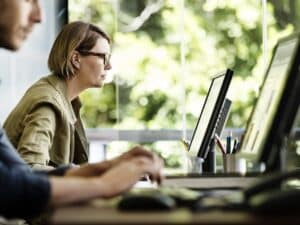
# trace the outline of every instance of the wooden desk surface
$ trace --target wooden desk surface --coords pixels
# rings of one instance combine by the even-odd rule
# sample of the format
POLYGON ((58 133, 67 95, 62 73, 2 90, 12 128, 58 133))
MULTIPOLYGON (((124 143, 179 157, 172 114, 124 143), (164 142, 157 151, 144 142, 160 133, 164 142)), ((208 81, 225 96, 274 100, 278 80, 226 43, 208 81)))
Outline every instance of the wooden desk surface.
POLYGON ((137 212, 131 213, 125 212, 121 212, 116 209, 114 204, 103 203, 103 201, 96 200, 88 204, 73 206, 67 206, 56 210, 51 219, 50 224, 55 225, 85 225, 108 224, 153 224, 151 225, 160 224, 193 224, 218 225, 222 224, 225 225, 230 224, 235 225, 239 224, 248 225, 259 225, 298 224, 300 225, 300 214, 292 216, 264 215, 257 215, 245 212, 214 211, 193 213, 186 209, 180 209, 168 212, 137 212))

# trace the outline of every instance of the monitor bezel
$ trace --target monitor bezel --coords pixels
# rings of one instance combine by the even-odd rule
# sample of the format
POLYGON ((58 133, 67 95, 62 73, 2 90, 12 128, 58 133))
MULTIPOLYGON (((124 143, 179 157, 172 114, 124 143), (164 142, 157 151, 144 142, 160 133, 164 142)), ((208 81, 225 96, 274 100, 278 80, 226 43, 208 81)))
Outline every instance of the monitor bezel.
MULTIPOLYGON (((299 67, 300 65, 300 47, 299 43, 300 37, 298 32, 289 36, 279 41, 276 47, 276 50, 282 42, 290 41, 294 39, 298 39, 296 47, 291 64, 289 66, 287 78, 283 93, 280 99, 278 107, 276 112, 266 140, 263 148, 260 153, 257 161, 265 163, 267 171, 271 171, 278 170, 282 169, 281 160, 282 160, 281 155, 282 148, 284 144, 285 139, 290 135, 293 124, 295 120, 299 105, 300 87, 299 67)), ((269 68, 269 70, 271 66, 271 62, 269 68)))
POLYGON ((229 69, 228 69, 224 72, 220 73, 212 78, 210 86, 203 105, 202 109, 192 136, 189 147, 192 143, 195 137, 196 132, 199 127, 199 123, 203 115, 204 109, 207 103, 208 97, 211 92, 211 90, 213 86, 214 81, 222 76, 224 76, 224 80, 223 81, 212 113, 206 130, 202 141, 199 149, 197 153, 197 155, 193 155, 190 150, 190 146, 189 149, 189 155, 195 157, 193 156, 199 157, 205 159, 208 153, 209 145, 213 136, 217 121, 227 94, 233 74, 233 70, 229 69))

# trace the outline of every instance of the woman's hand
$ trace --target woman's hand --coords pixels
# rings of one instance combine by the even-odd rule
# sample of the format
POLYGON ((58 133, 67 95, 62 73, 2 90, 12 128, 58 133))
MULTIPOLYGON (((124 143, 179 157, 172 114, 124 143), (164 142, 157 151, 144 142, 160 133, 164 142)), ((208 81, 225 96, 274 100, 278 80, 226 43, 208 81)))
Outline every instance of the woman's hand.
POLYGON ((87 177, 94 176, 98 176, 104 173, 111 168, 116 166, 122 162, 126 162, 134 158, 139 157, 144 157, 159 163, 163 166, 163 161, 155 154, 147 150, 140 146, 137 146, 117 157, 111 160, 107 160, 102 162, 89 164, 85 164, 79 167, 75 167, 70 169, 66 172, 65 176, 82 176, 87 177))
POLYGON ((119 156, 111 160, 110 159, 111 166, 114 166, 118 164, 123 161, 128 161, 130 159, 134 158, 138 156, 141 156, 146 157, 153 160, 155 156, 157 155, 153 153, 140 146, 135 146, 135 147, 126 152, 119 156))
POLYGON ((76 167, 72 168, 67 171, 66 170, 65 176, 72 176, 83 177, 87 177, 98 176, 102 174, 110 168, 111 168, 111 162, 109 161, 102 161, 104 162, 86 164, 76 167))

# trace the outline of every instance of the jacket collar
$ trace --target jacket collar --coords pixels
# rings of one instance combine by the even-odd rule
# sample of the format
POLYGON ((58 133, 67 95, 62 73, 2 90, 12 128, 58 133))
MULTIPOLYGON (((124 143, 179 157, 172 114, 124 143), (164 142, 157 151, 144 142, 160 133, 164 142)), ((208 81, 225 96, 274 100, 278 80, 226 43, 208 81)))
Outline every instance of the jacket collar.
POLYGON ((50 75, 46 78, 49 82, 57 91, 60 95, 62 98, 64 105, 66 109, 66 114, 71 123, 71 124, 75 124, 79 116, 79 112, 82 105, 78 96, 71 102, 69 100, 67 96, 67 88, 66 81, 62 78, 61 78, 56 75, 50 75))

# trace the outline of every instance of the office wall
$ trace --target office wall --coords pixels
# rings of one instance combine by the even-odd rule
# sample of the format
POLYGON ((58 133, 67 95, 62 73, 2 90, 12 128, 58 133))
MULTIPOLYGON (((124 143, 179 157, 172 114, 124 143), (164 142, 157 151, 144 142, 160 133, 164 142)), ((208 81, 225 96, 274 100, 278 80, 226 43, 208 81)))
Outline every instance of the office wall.
POLYGON ((43 11, 43 19, 42 23, 36 26, 32 34, 18 53, 14 53, 1 49, 0 52, 0 117, 0 123, 3 123, 8 114, 23 95, 26 90, 32 83, 48 73, 47 64, 47 58, 52 44, 57 33, 66 21, 67 15, 67 0, 40 0, 43 11))

